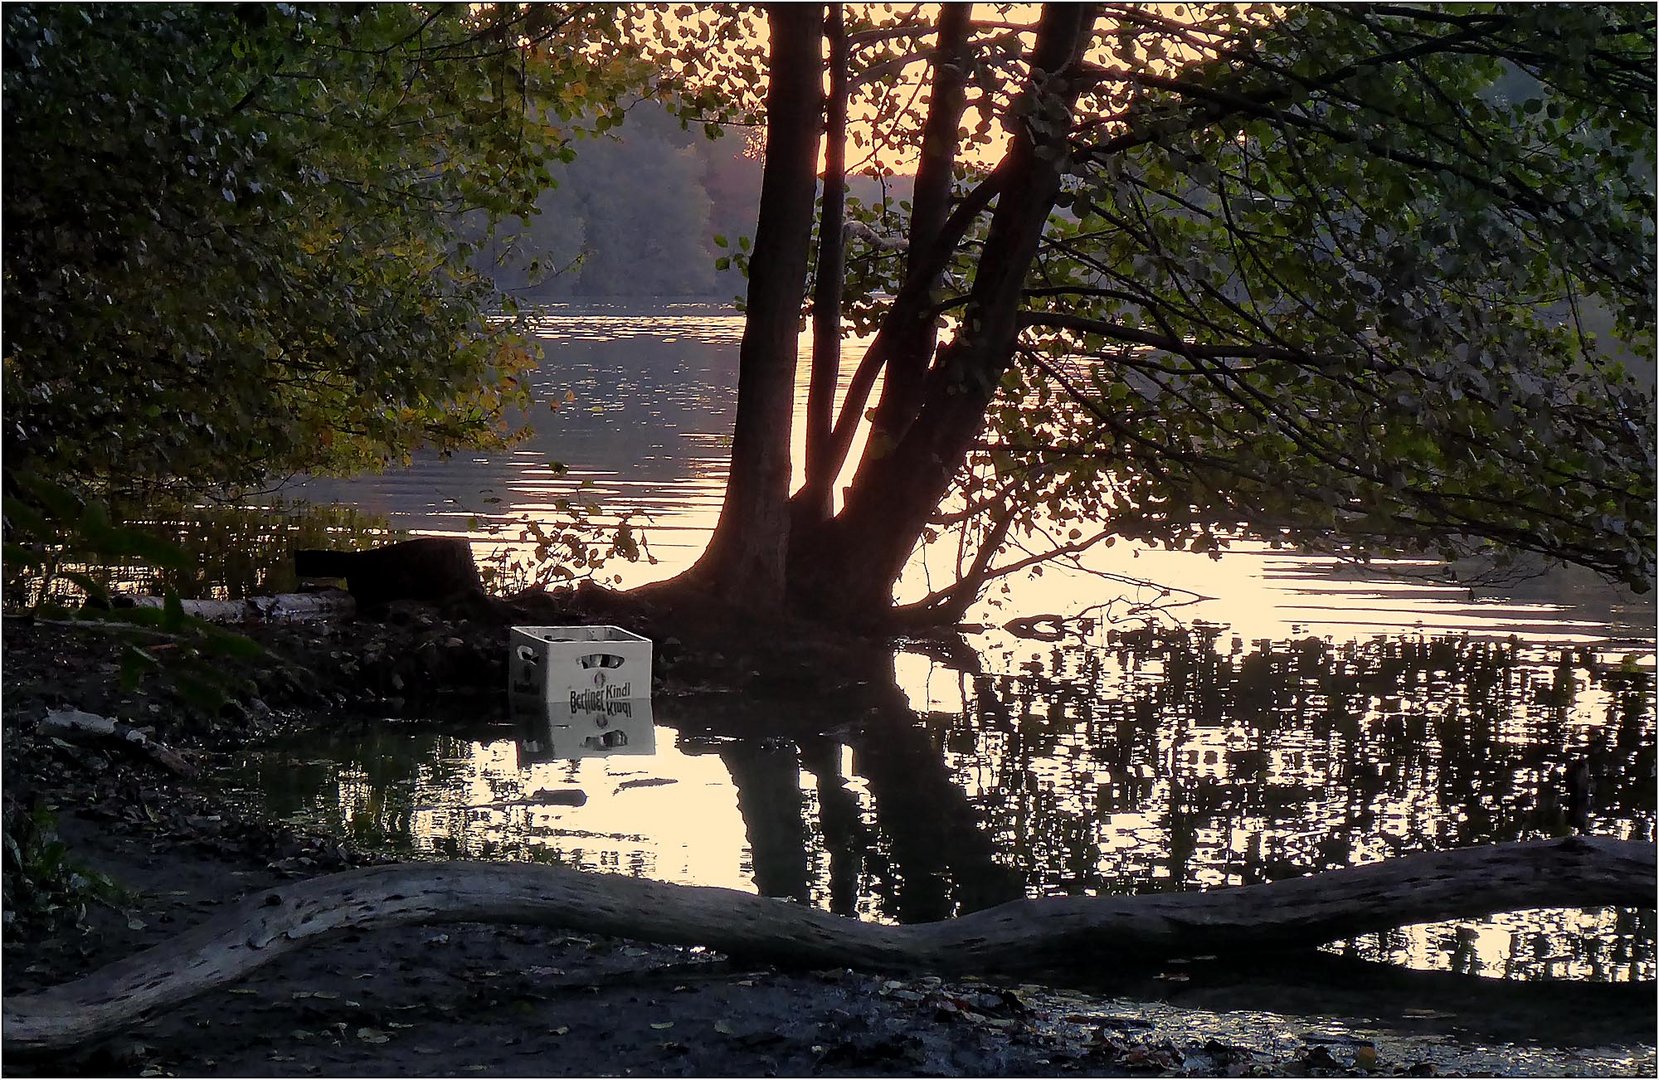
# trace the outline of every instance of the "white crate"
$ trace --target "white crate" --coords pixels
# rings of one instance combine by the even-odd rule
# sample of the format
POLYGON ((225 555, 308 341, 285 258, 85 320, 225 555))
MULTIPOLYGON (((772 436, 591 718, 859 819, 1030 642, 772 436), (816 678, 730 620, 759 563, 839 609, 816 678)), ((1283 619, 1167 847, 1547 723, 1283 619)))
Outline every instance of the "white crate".
POLYGON ((511 628, 509 642, 509 697, 514 700, 566 705, 572 709, 592 709, 613 701, 649 698, 651 691, 652 641, 613 625, 590 626, 523 626, 511 628))
POLYGON ((652 755, 655 750, 655 732, 650 699, 625 699, 613 700, 595 708, 572 708, 563 702, 546 702, 514 697, 510 713, 520 729, 518 749, 520 767, 541 762, 624 755, 652 755))

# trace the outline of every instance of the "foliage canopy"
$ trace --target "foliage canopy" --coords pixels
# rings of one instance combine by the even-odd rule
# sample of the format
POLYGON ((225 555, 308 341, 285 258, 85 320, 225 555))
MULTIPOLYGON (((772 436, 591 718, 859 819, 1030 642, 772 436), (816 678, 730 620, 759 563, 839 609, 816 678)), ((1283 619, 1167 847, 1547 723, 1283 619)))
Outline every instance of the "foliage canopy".
POLYGON ((335 5, 15 5, 4 12, 5 450, 9 470, 27 463, 84 481, 256 482, 288 470, 349 469, 399 457, 423 442, 443 448, 500 441, 528 354, 455 238, 458 215, 526 213, 548 181, 546 162, 570 155, 574 136, 620 119, 589 108, 638 73, 625 52, 600 47, 615 31, 614 12, 601 6, 335 5))

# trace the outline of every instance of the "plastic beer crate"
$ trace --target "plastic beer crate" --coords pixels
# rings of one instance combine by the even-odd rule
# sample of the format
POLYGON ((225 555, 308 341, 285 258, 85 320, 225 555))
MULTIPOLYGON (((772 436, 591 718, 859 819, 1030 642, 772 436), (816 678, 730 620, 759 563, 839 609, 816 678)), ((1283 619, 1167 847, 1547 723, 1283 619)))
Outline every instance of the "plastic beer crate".
POLYGON ((574 626, 512 626, 509 641, 509 697, 516 702, 534 701, 581 711, 602 709, 610 702, 649 698, 651 691, 652 642, 644 637, 611 625, 582 625, 574 626))

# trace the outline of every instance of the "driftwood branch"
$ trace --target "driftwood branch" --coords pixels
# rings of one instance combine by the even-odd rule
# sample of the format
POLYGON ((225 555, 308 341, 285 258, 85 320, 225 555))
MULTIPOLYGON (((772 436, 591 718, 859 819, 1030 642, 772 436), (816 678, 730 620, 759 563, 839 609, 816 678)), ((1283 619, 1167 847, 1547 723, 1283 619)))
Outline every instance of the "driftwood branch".
POLYGON ((189 777, 196 775, 197 768, 170 747, 132 726, 95 714, 75 709, 49 710, 38 726, 39 735, 86 743, 108 743, 157 763, 174 774, 189 777))
MULTIPOLYGON (((351 595, 338 589, 307 593, 288 593, 234 600, 181 600, 180 605, 184 614, 215 623, 307 621, 352 614, 356 611, 356 603, 351 595)), ((131 605, 140 608, 165 608, 165 598, 154 596, 131 597, 131 605)))
POLYGON ((672 944, 708 946, 745 959, 795 966, 991 974, 1109 968, 1171 956, 1301 948, 1397 926, 1533 907, 1653 906, 1656 850, 1652 843, 1574 837, 1429 853, 1302 878, 1208 892, 1022 900, 941 922, 896 927, 852 920, 820 910, 721 888, 690 887, 533 864, 438 863, 393 865, 351 871, 267 890, 174 939, 59 988, 3 999, 4 1051, 59 1049, 104 1036, 263 966, 285 953, 341 931, 444 922, 539 924, 672 944))

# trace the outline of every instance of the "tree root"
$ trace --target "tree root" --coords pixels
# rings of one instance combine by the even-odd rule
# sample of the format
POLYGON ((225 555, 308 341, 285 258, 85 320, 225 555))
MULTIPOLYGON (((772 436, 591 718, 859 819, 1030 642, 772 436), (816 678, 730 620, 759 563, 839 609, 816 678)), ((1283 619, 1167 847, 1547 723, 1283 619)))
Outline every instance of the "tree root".
POLYGON ((954 919, 908 926, 878 925, 724 888, 681 886, 534 864, 437 863, 391 865, 355 870, 265 890, 179 937, 55 989, 3 999, 1 1046, 6 1052, 61 1049, 113 1033, 336 932, 439 922, 525 923, 681 945, 705 945, 743 959, 787 966, 990 975, 1102 968, 1182 955, 1287 950, 1404 925, 1534 907, 1654 906, 1656 845, 1596 838, 1571 838, 1433 852, 1301 878, 1207 892, 1021 900, 954 919))

